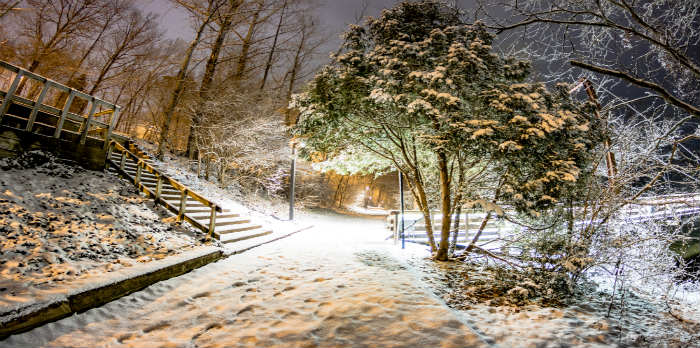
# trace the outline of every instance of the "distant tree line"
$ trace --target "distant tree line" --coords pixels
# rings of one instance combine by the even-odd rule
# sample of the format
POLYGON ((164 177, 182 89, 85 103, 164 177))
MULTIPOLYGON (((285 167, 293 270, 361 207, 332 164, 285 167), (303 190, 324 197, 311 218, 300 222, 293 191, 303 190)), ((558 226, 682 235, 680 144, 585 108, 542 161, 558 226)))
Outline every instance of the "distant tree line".
MULTIPOLYGON (((314 2, 306 0, 172 0, 171 4, 189 14, 189 22, 179 24, 192 26, 192 36, 189 41, 169 38, 156 13, 145 13, 136 0, 35 0, 13 1, 3 0, 0 4, 0 58, 57 81, 122 106, 117 131, 144 138, 159 144, 158 155, 161 159, 167 149, 187 153, 192 159, 202 153, 208 166, 215 166, 222 179, 233 167, 242 172, 268 168, 287 147, 284 125, 293 121, 285 106, 290 96, 314 70, 314 58, 323 39, 312 12, 314 2), (254 150, 261 154, 261 161, 243 160, 235 162, 243 153, 252 154, 254 150), (243 144, 239 141, 234 145, 225 141, 255 138, 257 142, 243 144), (260 132, 261 125, 267 125, 272 132, 260 132)), ((28 86, 20 86, 30 95, 39 93, 28 86)))

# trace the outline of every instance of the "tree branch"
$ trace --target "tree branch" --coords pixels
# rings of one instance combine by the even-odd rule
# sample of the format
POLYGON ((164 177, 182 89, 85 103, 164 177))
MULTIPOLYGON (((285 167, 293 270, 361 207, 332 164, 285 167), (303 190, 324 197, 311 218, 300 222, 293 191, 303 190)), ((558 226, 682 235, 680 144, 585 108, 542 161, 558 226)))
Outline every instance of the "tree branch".
POLYGON ((571 59, 570 64, 576 67, 606 75, 616 77, 641 87, 652 90, 669 103, 686 111, 695 117, 700 118, 700 109, 674 96, 661 86, 655 83, 633 76, 628 73, 622 71, 609 69, 582 62, 571 59))

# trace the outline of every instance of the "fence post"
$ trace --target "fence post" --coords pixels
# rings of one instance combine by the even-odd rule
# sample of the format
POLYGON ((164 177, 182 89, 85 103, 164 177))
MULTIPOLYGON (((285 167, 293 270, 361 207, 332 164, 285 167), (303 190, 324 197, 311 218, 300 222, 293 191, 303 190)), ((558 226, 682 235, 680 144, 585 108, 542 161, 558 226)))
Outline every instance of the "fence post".
POLYGON ((112 114, 107 131, 106 135, 105 136, 105 145, 106 147, 110 139, 112 134, 113 129, 119 116, 120 110, 121 109, 119 106, 115 106, 114 111, 112 114))
POLYGON ((209 225, 208 238, 212 238, 214 233, 216 220, 216 207, 218 207, 214 204, 211 205, 210 221, 209 225))
POLYGON ((3 101, 2 106, 0 106, 0 120, 1 120, 9 108, 12 99, 24 74, 23 70, 18 70, 16 76, 6 94, 3 101))
POLYGON ((121 155, 120 164, 120 169, 123 171, 125 167, 125 159, 126 153, 122 151, 121 155))
POLYGON ((85 119, 84 124, 84 128, 82 132, 81 133, 80 140, 80 144, 85 144, 91 122, 96 110, 97 104, 97 100, 93 97, 91 100, 92 105, 89 113, 87 118, 85 119))
POLYGON ((181 195, 179 207, 178 215, 177 217, 178 221, 182 221, 185 213, 186 205, 186 200, 188 191, 187 189, 183 189, 181 195))
POLYGON ((68 114, 70 109, 70 107, 75 97, 75 91, 71 89, 69 96, 65 104, 63 109, 59 120, 57 124, 56 129, 54 134, 54 138, 59 138, 62 130, 63 125, 68 114))
POLYGON ((160 174, 161 173, 156 173, 157 179, 156 187, 155 192, 155 200, 157 204, 160 200, 162 185, 162 178, 160 174))
POLYGON ((35 103, 31 113, 27 122, 26 131, 31 132, 38 113, 39 108, 42 104, 45 97, 51 85, 51 81, 46 80, 38 98, 35 103))
POLYGON ((135 184, 140 188, 141 177, 142 169, 142 162, 140 159, 137 163, 137 168, 135 176, 135 184))

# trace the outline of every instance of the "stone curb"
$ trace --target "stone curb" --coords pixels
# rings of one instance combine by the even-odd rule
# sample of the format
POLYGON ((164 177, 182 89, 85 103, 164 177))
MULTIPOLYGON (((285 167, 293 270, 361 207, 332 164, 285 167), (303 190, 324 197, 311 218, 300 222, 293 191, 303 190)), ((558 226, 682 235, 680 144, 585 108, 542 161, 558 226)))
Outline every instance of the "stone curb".
POLYGON ((47 304, 29 312, 4 321, 0 317, 0 341, 12 335, 27 331, 50 322, 56 321, 76 313, 80 313, 105 304, 122 297, 143 289, 155 283, 181 275, 225 257, 221 249, 213 252, 143 274, 107 285, 72 295, 63 300, 47 304))
POLYGON ((291 236, 302 231, 310 229, 314 227, 314 225, 308 225, 308 226, 300 228, 288 233, 266 241, 245 247, 245 248, 229 252, 225 252, 224 258, 245 252, 263 245, 277 241, 291 236))
POLYGON ((211 263, 290 236, 313 227, 312 224, 268 241, 251 246, 231 253, 225 254, 223 250, 219 250, 191 259, 104 286, 71 295, 60 301, 40 305, 35 309, 6 321, 0 318, 0 342, 11 335, 25 332, 48 323, 56 321, 77 313, 81 313, 100 306, 122 297, 141 290, 151 285, 186 273, 211 263))

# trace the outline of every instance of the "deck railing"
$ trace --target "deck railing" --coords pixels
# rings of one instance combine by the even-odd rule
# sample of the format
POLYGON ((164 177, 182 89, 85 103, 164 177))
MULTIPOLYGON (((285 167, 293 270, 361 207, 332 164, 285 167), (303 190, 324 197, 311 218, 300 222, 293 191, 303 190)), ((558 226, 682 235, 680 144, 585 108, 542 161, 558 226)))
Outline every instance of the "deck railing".
POLYGON ((41 113, 56 117, 55 124, 46 125, 54 128, 52 136, 60 139, 62 132, 67 131, 65 125, 67 121, 77 126, 69 131, 80 133, 79 142, 84 145, 88 137, 104 140, 104 147, 106 148, 112 135, 114 127, 119 116, 120 107, 116 105, 87 94, 3 61, 0 61, 0 120, 1 124, 4 117, 11 117, 19 119, 24 123, 24 130, 32 132, 37 125, 37 116, 41 113), (8 114, 13 104, 23 107, 26 112, 24 115, 8 114), (81 114, 85 109, 89 110, 87 114, 81 114), (50 99, 54 105, 50 105, 50 99), (82 100, 79 104, 76 100, 82 100))
POLYGON ((107 165, 113 165, 124 176, 130 180, 143 192, 154 198, 155 202, 164 206, 169 210, 176 214, 179 221, 184 220, 208 234, 209 239, 214 235, 216 222, 216 212, 222 212, 222 208, 215 203, 203 197, 176 180, 171 178, 149 164, 142 158, 131 152, 116 141, 110 141, 107 153, 107 165), (209 221, 209 225, 207 226, 185 215, 188 197, 203 204, 211 209, 209 221), (180 197, 179 204, 176 206, 161 198, 161 189, 164 182, 166 182, 180 192, 180 197), (141 181, 141 176, 144 171, 151 173, 156 177, 156 184, 154 189, 144 185, 141 181), (137 163, 137 169, 134 177, 125 171, 125 160, 131 160, 137 163), (119 163, 114 162, 111 154, 115 151, 121 154, 119 163))

